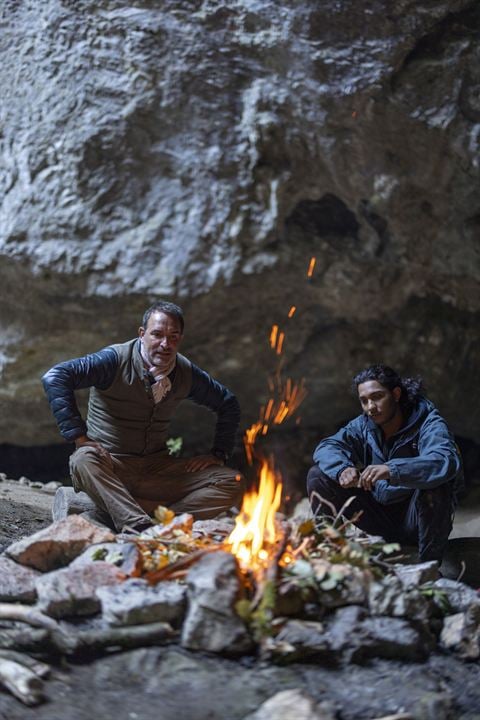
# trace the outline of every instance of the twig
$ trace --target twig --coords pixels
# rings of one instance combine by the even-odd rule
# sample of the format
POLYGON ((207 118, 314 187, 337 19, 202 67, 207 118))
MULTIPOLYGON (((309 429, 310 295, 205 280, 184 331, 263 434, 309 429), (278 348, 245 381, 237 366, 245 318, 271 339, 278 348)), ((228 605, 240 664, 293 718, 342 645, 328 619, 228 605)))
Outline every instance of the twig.
POLYGON ((461 569, 459 574, 456 579, 456 582, 460 582, 461 579, 465 573, 466 569, 466 564, 462 559, 461 564, 461 569))
POLYGON ((331 517, 335 519, 337 515, 337 511, 334 505, 329 501, 324 498, 318 493, 316 491, 312 491, 310 495, 310 503, 313 497, 318 500, 319 504, 314 514, 315 520, 321 512, 319 508, 321 504, 327 505, 332 512, 331 517))

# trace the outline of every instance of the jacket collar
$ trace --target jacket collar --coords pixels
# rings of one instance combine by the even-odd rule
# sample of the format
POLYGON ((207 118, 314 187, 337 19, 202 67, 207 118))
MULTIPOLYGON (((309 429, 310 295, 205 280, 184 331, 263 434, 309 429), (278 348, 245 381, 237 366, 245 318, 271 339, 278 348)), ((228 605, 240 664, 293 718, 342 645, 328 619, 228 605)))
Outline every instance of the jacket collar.
MULTIPOLYGON (((416 434, 419 427, 433 407, 432 403, 424 397, 419 397, 416 404, 402 427, 393 435, 388 440, 393 444, 400 439, 408 439, 416 434)), ((384 441, 382 432, 371 418, 364 416, 368 433, 374 437, 377 445, 380 449, 384 441)))

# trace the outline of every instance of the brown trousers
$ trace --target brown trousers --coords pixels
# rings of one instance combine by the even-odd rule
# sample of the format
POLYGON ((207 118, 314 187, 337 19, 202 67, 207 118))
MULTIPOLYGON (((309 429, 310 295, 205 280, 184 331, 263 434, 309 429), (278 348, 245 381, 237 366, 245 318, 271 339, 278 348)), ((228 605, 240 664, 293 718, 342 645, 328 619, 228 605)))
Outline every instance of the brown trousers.
POLYGON ((73 486, 76 492, 85 491, 99 508, 109 514, 117 531, 149 521, 149 515, 159 505, 167 506, 176 513, 189 512, 197 519, 208 519, 216 516, 239 503, 244 489, 244 481, 240 473, 228 467, 213 465, 201 471, 189 472, 184 468, 188 460, 174 458, 162 452, 146 456, 112 455, 108 458, 101 458, 92 446, 83 446, 76 450, 70 458, 70 469, 73 486))

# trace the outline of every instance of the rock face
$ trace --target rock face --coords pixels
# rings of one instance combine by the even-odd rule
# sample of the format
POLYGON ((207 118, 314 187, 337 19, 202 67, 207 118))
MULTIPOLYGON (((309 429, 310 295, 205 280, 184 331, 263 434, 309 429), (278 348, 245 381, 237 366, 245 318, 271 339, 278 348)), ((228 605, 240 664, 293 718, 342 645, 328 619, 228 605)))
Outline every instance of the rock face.
MULTIPOLYGON (((478 385, 480 362, 480 199, 478 194, 480 119, 480 8, 474 0, 375 0, 255 2, 143 2, 48 0, 3 1, 1 10, 0 83, 1 92, 0 259, 3 298, 0 307, 0 442, 35 445, 55 442, 58 437, 37 378, 54 363, 134 336, 146 303, 161 296, 182 302, 187 314, 186 354, 236 390, 244 410, 244 425, 254 420, 267 392, 265 369, 274 365, 267 340, 272 322, 285 329, 285 370, 295 378, 305 377, 309 393, 302 410, 303 438, 327 432, 357 410, 347 391, 350 376, 367 363, 384 360, 407 372, 423 372, 431 394, 460 436, 480 440, 480 409, 471 388, 478 385), (313 276, 307 282, 306 269, 311 257, 317 257, 313 276), (287 321, 290 305, 298 311, 287 321)), ((185 438, 198 445, 210 442, 209 423, 196 422, 185 438)), ((192 420, 194 410, 185 411, 180 421, 192 420)))

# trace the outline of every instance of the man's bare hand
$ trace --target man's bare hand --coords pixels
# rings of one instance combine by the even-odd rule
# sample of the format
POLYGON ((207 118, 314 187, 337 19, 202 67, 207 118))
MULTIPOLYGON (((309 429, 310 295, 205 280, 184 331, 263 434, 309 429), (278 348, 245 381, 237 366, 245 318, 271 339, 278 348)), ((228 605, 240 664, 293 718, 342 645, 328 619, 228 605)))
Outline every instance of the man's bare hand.
POLYGON ((202 455, 192 458, 186 463, 185 468, 188 472, 194 472, 202 470, 214 465, 221 466, 225 464, 223 460, 213 455, 209 454, 207 455, 202 455))
POLYGON ((345 488, 354 487, 358 487, 359 477, 359 473, 357 469, 353 467, 349 467, 342 471, 339 477, 339 483, 341 487, 345 488))
POLYGON ((376 482, 383 479, 388 480, 390 477, 390 471, 388 466, 384 464, 385 465, 369 465, 363 470, 360 476, 360 487, 366 490, 372 490, 376 482))
POLYGON ((106 460, 112 465, 112 459, 110 453, 98 442, 91 439, 88 436, 84 435, 75 439, 75 443, 76 449, 85 446, 93 447, 97 452, 100 457, 106 460))

